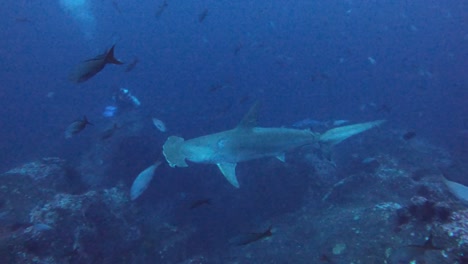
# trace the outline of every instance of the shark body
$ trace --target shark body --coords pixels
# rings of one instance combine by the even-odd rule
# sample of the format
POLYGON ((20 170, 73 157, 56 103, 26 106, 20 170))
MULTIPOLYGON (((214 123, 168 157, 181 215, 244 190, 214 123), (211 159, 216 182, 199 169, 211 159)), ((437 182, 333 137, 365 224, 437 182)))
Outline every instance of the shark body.
POLYGON ((256 108, 255 105, 238 126, 233 129, 203 136, 185 141, 183 138, 175 136, 169 137, 163 146, 163 153, 167 161, 171 167, 188 167, 186 160, 196 163, 216 164, 227 180, 238 189, 239 185, 236 176, 235 169, 238 162, 246 161, 266 157, 275 157, 284 162, 284 157, 285 153, 293 149, 306 145, 317 143, 335 144, 349 137, 379 125, 385 121, 381 120, 340 127, 329 130, 321 135, 308 130, 285 128, 272 128, 256 127, 256 108))

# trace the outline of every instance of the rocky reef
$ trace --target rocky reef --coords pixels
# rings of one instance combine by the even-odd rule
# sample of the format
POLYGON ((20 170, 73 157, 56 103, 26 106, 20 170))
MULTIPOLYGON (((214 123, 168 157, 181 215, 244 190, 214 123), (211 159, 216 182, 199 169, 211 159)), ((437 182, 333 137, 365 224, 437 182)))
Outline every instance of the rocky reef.
POLYGON ((172 247, 181 241, 187 232, 183 233, 161 220, 160 216, 153 217, 149 216, 143 220, 140 213, 129 200, 128 189, 121 186, 97 190, 86 190, 80 182, 78 174, 67 167, 67 162, 58 158, 45 158, 40 160, 24 164, 5 173, 0 176, 0 263, 144 263, 136 260, 145 260, 143 249, 148 240, 142 230, 146 221, 150 222, 154 220, 155 224, 145 230, 155 236, 153 244, 163 247, 172 247))
MULTIPOLYGON (((251 232, 262 231, 272 225, 271 235, 241 246, 229 244, 233 235, 226 235, 224 244, 213 250, 188 250, 194 247, 194 237, 203 238, 204 234, 192 221, 175 221, 176 210, 181 210, 180 200, 169 198, 153 202, 148 199, 136 202, 129 199, 129 186, 121 182, 112 187, 90 188, 83 180, 81 174, 60 158, 45 158, 19 166, 0 175, 0 263, 356 263, 409 263, 413 261, 431 264, 467 263, 468 247, 468 209, 449 192, 441 179, 441 168, 454 167, 455 163, 446 152, 419 139, 410 143, 389 136, 384 138, 366 140, 352 147, 354 153, 348 153, 348 158, 336 163, 307 148, 289 154, 291 158, 285 165, 274 160, 257 161, 266 164, 257 177, 262 180, 262 173, 269 177, 274 173, 304 174, 302 180, 308 180, 302 204, 292 211, 269 218, 260 218, 251 232)), ((229 209, 220 206, 207 213, 200 209, 202 217, 215 218, 229 217, 229 209)))

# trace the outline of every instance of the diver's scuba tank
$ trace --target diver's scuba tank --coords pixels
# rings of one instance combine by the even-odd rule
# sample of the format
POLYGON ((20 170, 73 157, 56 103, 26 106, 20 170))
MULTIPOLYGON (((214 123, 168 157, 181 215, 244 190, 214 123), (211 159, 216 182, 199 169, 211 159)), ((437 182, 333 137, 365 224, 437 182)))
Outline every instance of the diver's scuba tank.
POLYGON ((137 107, 141 104, 138 98, 131 94, 129 90, 125 88, 120 88, 119 90, 118 99, 126 103, 130 103, 131 104, 135 107, 137 107))

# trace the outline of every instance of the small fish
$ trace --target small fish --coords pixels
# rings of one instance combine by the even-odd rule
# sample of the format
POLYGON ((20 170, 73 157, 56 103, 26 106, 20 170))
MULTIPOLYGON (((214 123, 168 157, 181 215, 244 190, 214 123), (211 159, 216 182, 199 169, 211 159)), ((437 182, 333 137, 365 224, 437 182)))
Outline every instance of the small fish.
POLYGON ((156 18, 159 18, 163 13, 167 7, 168 5, 166 0, 164 0, 164 1, 157 9, 155 14, 156 18))
POLYGON ((31 226, 31 224, 22 222, 17 222, 13 223, 13 224, 9 226, 9 228, 11 232, 15 232, 21 229, 22 230, 23 230, 31 226))
POLYGON ((104 131, 101 135, 100 139, 103 140, 109 139, 109 138, 113 136, 116 131, 121 127, 116 123, 114 123, 112 127, 104 131))
POLYGON ((368 164, 376 162, 378 162, 376 158, 372 157, 366 157, 368 158, 364 158, 361 162, 363 164, 368 164))
POLYGON ((55 95, 55 92, 48 92, 46 95, 46 96, 48 99, 52 99, 55 95))
POLYGON ((89 122, 86 116, 84 116, 83 119, 80 119, 73 122, 66 128, 65 133, 65 138, 69 139, 70 138, 77 134, 86 128, 87 125, 93 125, 93 124, 89 122))
POLYGON ((333 263, 333 262, 328 255, 324 254, 322 254, 319 258, 320 261, 326 263, 333 263))
POLYGON ((198 16, 198 20, 201 24, 204 21, 208 14, 208 9, 204 9, 198 16))
POLYGON ((120 65, 124 63, 118 60, 114 56, 114 52, 115 44, 109 50, 104 53, 99 55, 94 58, 86 60, 77 65, 75 69, 71 72, 69 76, 69 80, 75 83, 80 83, 84 82, 88 80, 104 69, 107 64, 113 64, 120 65))
POLYGON ((136 178, 131 186, 130 195, 131 200, 135 200, 136 199, 146 190, 154 175, 154 173, 156 169, 161 163, 162 162, 158 161, 156 163, 150 166, 141 172, 136 178))
POLYGON ((229 102, 224 106, 222 106, 222 107, 218 109, 214 109, 210 110, 211 112, 215 114, 211 119, 212 120, 216 120, 224 117, 227 113, 232 107, 233 106, 233 102, 229 102))
POLYGON ((268 237, 272 236, 273 233, 271 231, 272 227, 270 226, 266 231, 257 233, 251 233, 242 235, 237 237, 232 241, 234 245, 241 246, 246 245, 260 240, 268 237))
POLYGON ((18 17, 14 20, 18 23, 31 23, 31 20, 29 18, 25 17, 18 17))
POLYGON ((391 107, 386 104, 383 104, 376 108, 376 111, 379 112, 390 113, 392 109, 392 107, 391 107))
POLYGON ((223 88, 224 87, 225 87, 224 85, 220 84, 213 84, 213 86, 212 84, 208 90, 208 92, 214 92, 219 90, 223 88))
POLYGON ((32 228, 37 232, 39 232, 51 230, 54 228, 49 225, 44 223, 37 223, 32 226, 32 228))
POLYGON ((237 55, 239 52, 243 47, 243 43, 238 43, 235 48, 234 51, 234 55, 237 55))
POLYGON ((136 57, 134 57, 134 58, 127 66, 125 70, 126 73, 127 71, 127 73, 131 71, 135 68, 139 61, 140 60, 136 57))
POLYGON ((163 121, 160 120, 156 118, 152 118, 153 125, 160 131, 162 132, 166 132, 167 130, 167 128, 163 121))
POLYGON ((239 100, 239 104, 241 104, 241 105, 246 103, 250 100, 250 96, 247 94, 245 95, 243 95, 239 100))
POLYGON ((403 134, 402 138, 406 141, 407 141, 415 137, 416 135, 417 134, 413 131, 408 131, 410 132, 405 132, 407 133, 403 134))
POLYGON ((330 76, 326 73, 322 72, 319 72, 312 74, 310 78, 311 81, 320 81, 324 82, 330 80, 330 76))
POLYGON ((189 209, 195 209, 200 207, 204 205, 210 205, 211 203, 211 199, 209 198, 205 198, 207 199, 202 199, 195 201, 190 205, 189 209))

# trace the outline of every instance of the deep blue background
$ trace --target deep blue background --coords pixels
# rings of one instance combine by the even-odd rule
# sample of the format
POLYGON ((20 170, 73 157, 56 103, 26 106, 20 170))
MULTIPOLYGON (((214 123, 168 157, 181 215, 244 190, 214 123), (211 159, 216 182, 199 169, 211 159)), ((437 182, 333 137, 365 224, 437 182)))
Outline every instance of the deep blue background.
POLYGON ((261 123, 266 126, 288 125, 303 118, 366 120, 380 116, 373 111, 361 111, 359 107, 366 103, 387 104, 391 109, 389 127, 413 130, 441 143, 457 138, 451 145, 466 144, 467 108, 467 4, 463 1, 270 1, 170 1, 161 18, 154 17, 160 1, 88 1, 95 20, 93 30, 87 29, 69 12, 65 12, 58 1, 9 1, 3 4, 0 17, 1 37, 0 47, 1 111, 1 168, 5 169, 25 160, 46 155, 60 155, 58 146, 69 143, 63 139, 63 130, 69 122, 85 114, 92 120, 99 118, 103 107, 108 103, 111 92, 118 86, 129 86, 152 114, 166 121, 172 133, 190 137, 234 126, 254 99, 262 101, 261 123), (116 57, 129 62, 136 55, 141 61, 133 72, 124 75, 123 67, 109 66, 95 78, 81 85, 75 85, 67 81, 68 72, 80 61, 103 52, 113 42, 117 42, 116 57), (209 14, 202 23, 198 23, 198 16, 206 8, 209 14), (216 84, 225 86, 216 92, 208 92, 216 84), (45 96, 50 92, 56 93, 52 99, 45 96), (371 64, 367 57, 375 58, 376 64, 371 64))

